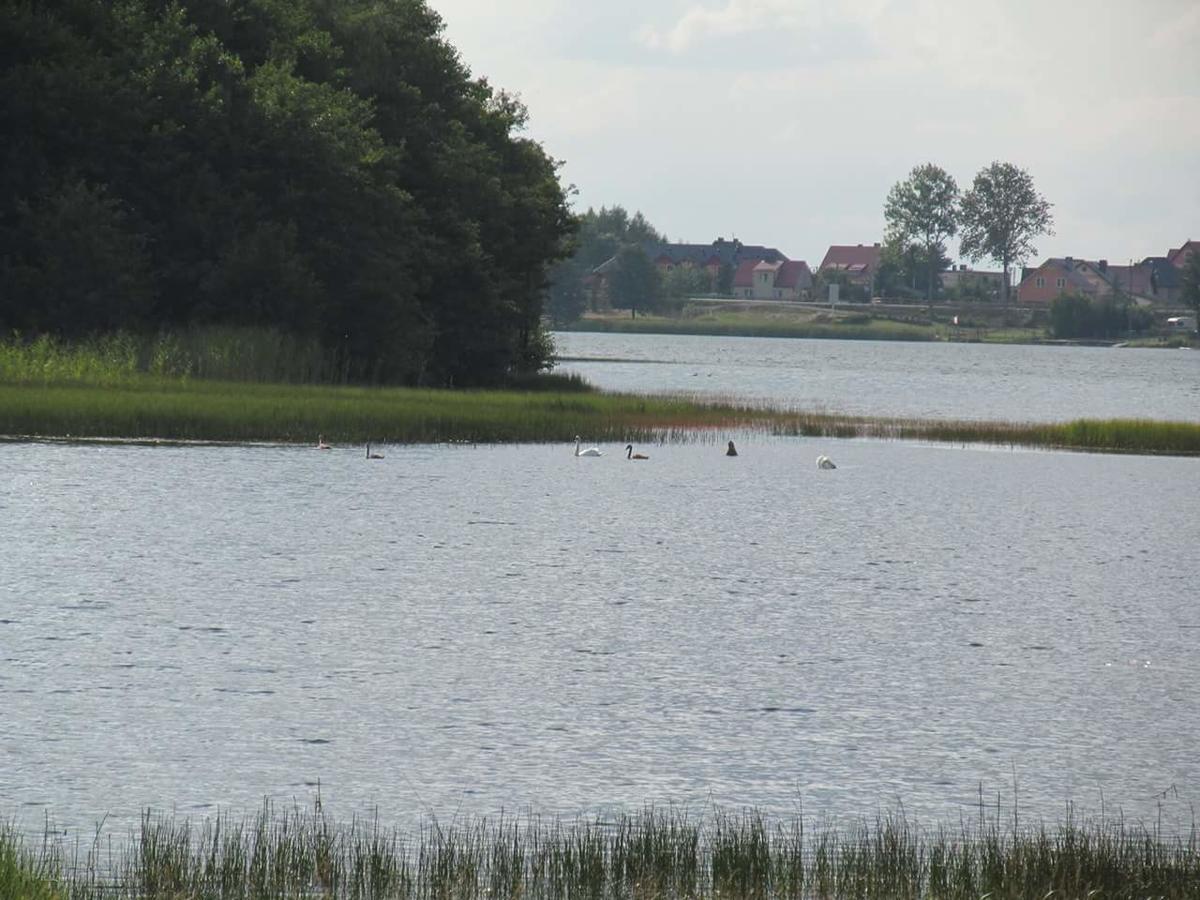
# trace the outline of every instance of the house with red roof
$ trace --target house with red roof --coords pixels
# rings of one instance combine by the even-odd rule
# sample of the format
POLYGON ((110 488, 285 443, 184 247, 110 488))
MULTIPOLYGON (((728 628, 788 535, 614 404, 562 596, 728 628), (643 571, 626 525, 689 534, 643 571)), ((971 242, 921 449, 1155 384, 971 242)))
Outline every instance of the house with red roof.
POLYGON ((1171 305, 1178 302, 1182 289, 1182 266, 1192 252, 1200 252, 1200 242, 1189 241, 1180 248, 1172 249, 1166 257, 1148 257, 1134 265, 1111 265, 1104 259, 1093 261, 1069 257, 1048 259, 1036 268, 1026 268, 1017 290, 1018 302, 1023 304, 1046 305, 1062 293, 1073 293, 1095 298, 1121 293, 1144 305, 1154 304, 1171 305))
MULTIPOLYGON (((736 239, 730 240, 719 238, 709 244, 698 244, 647 242, 642 244, 642 250, 663 276, 679 268, 705 270, 714 288, 718 283, 721 270, 726 268, 736 275, 742 266, 749 264, 750 268, 759 263, 765 263, 776 267, 790 262, 785 255, 776 248, 757 245, 747 245, 736 239)), ((780 297, 775 296, 776 287, 774 277, 760 284, 769 284, 770 292, 763 294, 763 299, 793 299, 798 293, 811 287, 811 273, 805 263, 802 272, 792 265, 786 269, 783 284, 779 285, 780 297)), ((590 285, 594 297, 598 297, 604 292, 608 275, 615 264, 615 256, 592 270, 585 282, 590 285)), ((753 277, 746 275, 745 286, 753 291, 753 277)), ((738 290, 735 285, 735 296, 749 296, 738 290)), ((765 289, 760 285, 759 293, 765 289)))
POLYGON ((831 245, 819 267, 818 272, 833 271, 845 272, 850 283, 870 290, 875 274, 879 267, 882 256, 882 249, 879 242, 868 245, 831 245))
POLYGON ((805 261, 773 261, 748 259, 739 264, 733 275, 733 294, 740 299, 781 300, 795 301, 808 299, 812 286, 812 272, 805 261))
POLYGON ((1022 279, 1017 289, 1018 302, 1022 304, 1047 305, 1062 293, 1076 294, 1094 298, 1113 294, 1117 289, 1106 259, 1097 262, 1069 257, 1048 259, 1035 268, 1024 268, 1022 279))
POLYGON ((757 261, 778 262, 786 261, 787 257, 775 248, 758 245, 746 245, 736 238, 728 241, 723 238, 719 238, 709 244, 648 243, 642 246, 648 257, 664 275, 677 268, 705 268, 714 282, 722 266, 727 265, 734 269, 747 260, 757 261))
POLYGON ((1182 270, 1187 263, 1190 256, 1194 253, 1200 253, 1200 241, 1188 239, 1180 248, 1176 248, 1169 250, 1166 258, 1167 262, 1178 269, 1182 270))

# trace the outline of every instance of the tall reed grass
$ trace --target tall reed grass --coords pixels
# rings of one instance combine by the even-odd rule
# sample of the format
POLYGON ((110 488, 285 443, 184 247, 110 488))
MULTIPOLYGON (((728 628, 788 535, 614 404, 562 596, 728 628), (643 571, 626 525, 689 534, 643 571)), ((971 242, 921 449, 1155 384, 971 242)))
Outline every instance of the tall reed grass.
POLYGON ((374 820, 334 823, 317 802, 313 810, 265 808, 249 822, 222 817, 196 825, 146 813, 136 834, 118 849, 101 852, 99 842, 68 866, 62 849, 49 839, 30 852, 13 831, 0 832, 0 897, 61 898, 65 900, 188 898, 404 898, 410 900, 530 898, 534 900, 656 900, 660 898, 828 898, 970 900, 1195 898, 1200 895, 1200 846, 1195 829, 1185 837, 1167 837, 1142 827, 1102 820, 1029 827, 988 815, 953 828, 918 826, 899 813, 845 827, 794 820, 770 821, 752 810, 694 818, 678 810, 649 808, 636 813, 566 823, 534 817, 447 825, 427 823, 414 835, 387 829, 374 820))
POLYGON ((1151 454, 1200 455, 1200 423, 1135 420, 1081 420, 1063 423, 964 422, 836 415, 697 402, 682 397, 621 395, 571 391, 479 391, 273 385, 146 378, 112 386, 0 384, 0 436, 29 437, 230 441, 309 442, 321 433, 333 442, 568 442, 577 434, 599 442, 651 441, 674 442, 713 439, 731 431, 832 438, 877 438, 1151 454))
POLYGON ((171 379, 201 379, 283 383, 336 383, 344 381, 343 362, 335 353, 323 349, 315 339, 301 338, 272 329, 219 326, 200 326, 153 335, 136 335, 119 332, 68 343, 45 335, 27 341, 17 337, 0 340, 0 382, 15 384, 67 384, 122 385, 145 375, 171 379))
POLYGON ((319 433, 336 442, 568 442, 576 433, 594 441, 687 441, 733 430, 833 438, 861 437, 1183 455, 1200 454, 1200 423, 1135 420, 1086 420, 1047 424, 942 421, 834 415, 693 400, 676 396, 613 395, 591 391, 576 375, 527 378, 502 391, 376 388, 304 383, 330 374, 315 347, 300 346, 285 336, 228 329, 218 336, 207 330, 143 340, 120 334, 69 345, 43 338, 30 342, 0 341, 0 436, 229 441, 313 441, 319 433))

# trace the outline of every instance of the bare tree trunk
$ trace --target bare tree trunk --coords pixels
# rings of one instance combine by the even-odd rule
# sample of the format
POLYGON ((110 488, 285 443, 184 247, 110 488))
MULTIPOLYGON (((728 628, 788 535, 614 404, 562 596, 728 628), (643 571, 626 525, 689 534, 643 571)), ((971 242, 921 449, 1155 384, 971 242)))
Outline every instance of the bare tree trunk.
POLYGON ((1009 288, 1010 282, 1008 262, 1005 260, 1002 265, 1003 276, 1002 287, 1002 304, 1006 310, 1009 302, 1009 288))
POLYGON ((927 244, 928 269, 927 298, 927 304, 931 309, 932 305, 934 282, 935 262, 934 253, 934 249, 931 245, 927 244))

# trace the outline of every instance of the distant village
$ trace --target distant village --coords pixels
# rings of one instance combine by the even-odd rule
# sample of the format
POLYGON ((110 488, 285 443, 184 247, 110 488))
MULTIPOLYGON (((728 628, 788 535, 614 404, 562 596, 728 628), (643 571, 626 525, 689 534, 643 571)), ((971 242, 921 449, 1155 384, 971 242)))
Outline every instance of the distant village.
MULTIPOLYGON (((641 248, 663 277, 678 268, 706 271, 713 292, 738 299, 821 302, 830 300, 828 292, 816 297, 814 273, 828 286, 835 283, 841 288, 841 301, 880 301, 877 278, 884 255, 881 243, 830 245, 815 273, 805 260, 791 260, 775 248, 719 238, 710 244, 648 243, 641 248)), ((1011 299, 1020 306, 1046 307, 1061 294, 1074 294, 1093 299, 1122 295, 1139 306, 1169 309, 1181 306, 1183 268, 1191 254, 1200 253, 1200 241, 1189 240, 1159 256, 1152 256, 1128 265, 1110 264, 1108 260, 1070 257, 1050 258, 1035 267, 1024 267, 1011 299)), ((965 292, 983 299, 997 300, 1002 293, 1003 273, 958 266, 940 272, 940 288, 944 295, 962 296, 965 292)), ((593 306, 604 306, 608 276, 616 264, 615 257, 593 269, 586 281, 592 294, 593 306)), ((1194 322, 1184 321, 1181 325, 1195 327, 1194 322)))

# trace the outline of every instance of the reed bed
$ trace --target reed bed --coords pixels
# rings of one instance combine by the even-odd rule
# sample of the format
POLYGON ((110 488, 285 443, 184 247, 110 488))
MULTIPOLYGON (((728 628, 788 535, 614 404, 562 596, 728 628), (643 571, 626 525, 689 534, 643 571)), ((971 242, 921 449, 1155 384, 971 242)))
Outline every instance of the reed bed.
POLYGON ((318 802, 313 809, 263 810, 249 822, 222 817, 196 825, 146 813, 136 834, 117 849, 102 850, 99 834, 89 849, 68 858, 60 844, 48 839, 29 851, 14 830, 0 831, 0 897, 72 900, 186 898, 400 898, 418 900, 529 898, 536 900, 656 900, 660 898, 828 898, 970 900, 1195 898, 1200 895, 1200 843, 1195 835, 1167 837, 1142 827, 1102 820, 1025 828, 989 815, 954 828, 924 828, 896 814, 851 826, 768 820, 756 812, 716 813, 697 819, 675 809, 656 809, 568 823, 534 817, 471 822, 444 827, 430 822, 413 835, 383 828, 374 820, 331 821, 318 802))
POLYGON ((1080 420, 1063 423, 1021 423, 929 420, 823 414, 695 401, 684 397, 625 395, 572 391, 480 391, 247 384, 173 380, 146 376, 113 386, 0 384, 0 436, 50 438, 254 442, 313 442, 320 434, 333 443, 523 442, 528 443, 569 442, 576 434, 597 442, 678 442, 716 440, 732 431, 790 436, 916 440, 956 444, 982 444, 1146 454, 1200 455, 1200 423, 1141 420, 1080 420))
POLYGON ((1200 455, 1200 423, 1135 420, 1084 420, 1050 424, 944 421, 834 415, 695 400, 678 396, 615 395, 593 391, 577 376, 542 375, 523 379, 506 390, 446 390, 362 387, 321 383, 335 362, 293 339, 263 330, 199 329, 147 339, 118 334, 68 345, 45 338, 0 341, 0 434, 12 437, 255 442, 311 442, 321 434, 334 443, 515 442, 565 442, 579 435, 598 442, 716 440, 731 430, 831 438, 882 438, 1137 453, 1200 455))
POLYGON ((316 384, 344 382, 344 362, 336 353, 323 349, 315 339, 301 338, 272 329, 217 326, 200 326, 150 335, 115 332, 69 343, 44 335, 28 341, 16 337, 0 340, 0 382, 15 384, 59 384, 70 383, 111 386, 128 383, 146 375, 175 380, 191 378, 251 382, 316 384))

